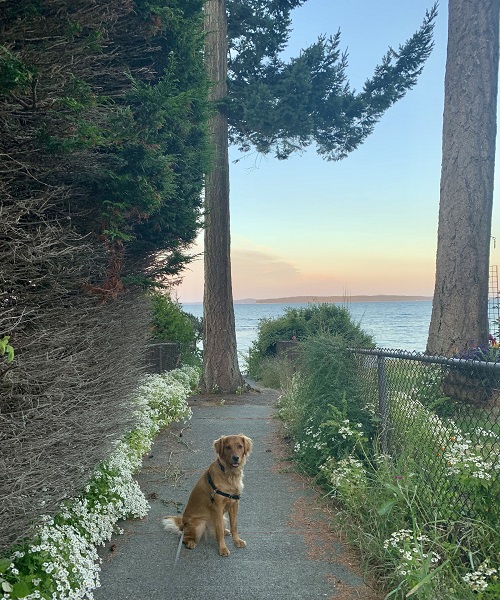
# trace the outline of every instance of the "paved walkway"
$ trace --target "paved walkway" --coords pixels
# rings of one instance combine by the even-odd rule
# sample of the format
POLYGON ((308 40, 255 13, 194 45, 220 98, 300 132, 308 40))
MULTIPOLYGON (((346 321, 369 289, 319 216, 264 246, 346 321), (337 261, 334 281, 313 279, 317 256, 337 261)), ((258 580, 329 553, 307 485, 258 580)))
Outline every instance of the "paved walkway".
POLYGON ((271 389, 236 396, 214 397, 195 396, 190 401, 194 417, 185 428, 175 425, 159 436, 138 477, 141 487, 152 505, 147 518, 123 523, 124 535, 115 537, 102 551, 101 588, 95 591, 95 600, 195 600, 219 600, 237 598, 261 600, 328 599, 378 600, 382 597, 364 584, 354 559, 328 529, 328 514, 321 506, 318 495, 305 479, 294 474, 292 465, 284 459, 283 443, 277 433, 277 422, 272 418, 277 394, 271 389), (240 504, 238 528, 248 547, 239 550, 228 539, 229 557, 219 557, 214 539, 209 537, 193 550, 182 547, 177 565, 173 568, 178 542, 176 535, 163 530, 161 520, 164 515, 181 512, 194 484, 213 459, 212 441, 220 436, 241 432, 254 439, 254 448, 245 468, 245 487, 240 504))

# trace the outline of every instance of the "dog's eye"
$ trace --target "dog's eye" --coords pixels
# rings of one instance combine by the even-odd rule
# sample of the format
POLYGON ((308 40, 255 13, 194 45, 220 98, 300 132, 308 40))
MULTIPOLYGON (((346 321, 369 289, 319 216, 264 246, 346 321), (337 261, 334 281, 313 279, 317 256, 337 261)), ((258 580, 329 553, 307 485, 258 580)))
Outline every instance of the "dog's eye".
POLYGON ((231 446, 228 445, 226 446, 225 447, 226 450, 231 450, 231 446))
POLYGON ((243 447, 240 443, 238 446, 238 449, 243 449, 243 447))

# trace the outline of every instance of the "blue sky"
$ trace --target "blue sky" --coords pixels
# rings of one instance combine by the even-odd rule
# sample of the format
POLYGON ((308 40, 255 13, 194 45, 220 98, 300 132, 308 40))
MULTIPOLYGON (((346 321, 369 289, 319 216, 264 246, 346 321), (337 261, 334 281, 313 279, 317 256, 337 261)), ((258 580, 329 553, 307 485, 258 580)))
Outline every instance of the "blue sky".
MULTIPOLYGON (((435 47, 415 88, 385 114, 362 146, 341 162, 327 162, 317 155, 313 146, 307 152, 284 161, 252 154, 243 155, 232 149, 230 153, 231 160, 242 159, 230 166, 233 295, 235 299, 304 295, 381 294, 433 295, 438 221, 442 121, 447 32, 447 3, 442 1, 435 27, 435 47)), ((348 52, 348 76, 353 87, 360 89, 390 46, 396 49, 418 29, 432 2, 424 0, 310 0, 294 11, 291 41, 287 52, 292 55, 314 42, 320 34, 333 34, 341 30, 341 49, 348 52)), ((203 292, 203 260, 198 258, 185 272, 183 282, 175 291, 182 302, 202 301, 203 292)), ((500 258, 500 219, 497 190, 495 194, 492 235, 499 237, 498 249, 492 249, 491 264, 498 264, 500 258)), ((192 253, 203 251, 201 235, 192 253)))

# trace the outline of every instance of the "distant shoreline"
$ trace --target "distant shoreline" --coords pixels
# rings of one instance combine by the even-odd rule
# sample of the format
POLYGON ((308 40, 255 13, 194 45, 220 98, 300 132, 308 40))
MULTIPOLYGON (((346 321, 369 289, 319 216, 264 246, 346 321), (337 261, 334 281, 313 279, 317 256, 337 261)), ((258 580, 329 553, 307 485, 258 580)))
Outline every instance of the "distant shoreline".
MULTIPOLYGON (((345 304, 361 302, 425 302, 432 301, 432 296, 392 295, 354 295, 352 296, 302 296, 259 299, 251 298, 239 299, 233 300, 234 304, 305 304, 310 303, 317 304, 326 303, 345 304)), ((193 302, 184 302, 181 304, 203 304, 200 300, 193 302)))
POLYGON ((336 303, 345 304, 357 302, 381 302, 424 301, 432 301, 432 296, 417 296, 395 295, 364 295, 348 296, 302 296, 264 299, 256 299, 254 303, 261 304, 265 304, 304 303, 336 303))
MULTIPOLYGON (((236 299, 232 302, 235 304, 304 304, 311 303, 315 304, 324 303, 347 304, 361 302, 423 302, 432 301, 432 296, 402 295, 354 295, 352 296, 301 296, 259 299, 253 298, 236 299)), ((192 302, 182 302, 185 304, 203 304, 202 300, 192 302)))

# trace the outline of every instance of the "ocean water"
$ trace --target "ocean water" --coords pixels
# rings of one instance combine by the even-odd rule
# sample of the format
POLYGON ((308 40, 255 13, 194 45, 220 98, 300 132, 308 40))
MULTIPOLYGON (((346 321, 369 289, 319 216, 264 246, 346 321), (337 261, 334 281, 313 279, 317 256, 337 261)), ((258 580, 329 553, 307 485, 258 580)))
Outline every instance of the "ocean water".
MULTIPOLYGON (((366 333, 372 335, 378 347, 421 352, 425 351, 431 315, 432 301, 413 301, 411 302, 351 302, 348 307, 354 321, 359 324, 366 333)), ((275 318, 281 316, 288 305, 295 308, 308 306, 304 304, 234 304, 235 322, 238 353, 242 358, 247 352, 253 341, 257 338, 259 321, 264 318, 275 318)), ((192 304, 184 303, 183 310, 198 317, 203 317, 203 304, 192 304)))

